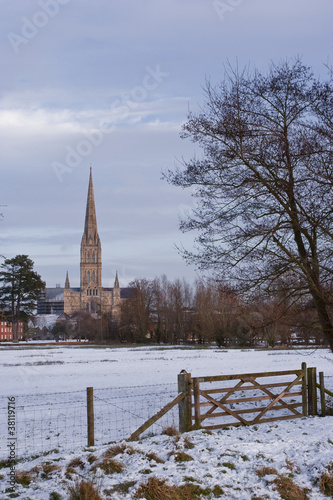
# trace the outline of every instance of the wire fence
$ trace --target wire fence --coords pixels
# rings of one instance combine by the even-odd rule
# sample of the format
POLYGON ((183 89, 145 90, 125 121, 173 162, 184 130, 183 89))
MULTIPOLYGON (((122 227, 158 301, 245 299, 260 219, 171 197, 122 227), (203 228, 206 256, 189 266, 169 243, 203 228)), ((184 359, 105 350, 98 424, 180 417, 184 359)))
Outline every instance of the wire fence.
MULTIPOLYGON (((0 408, 0 460, 5 460, 8 456, 8 443, 10 439, 16 439, 16 458, 38 456, 56 450, 60 453, 71 452, 87 446, 87 399, 86 390, 77 391, 53 393, 15 397, 15 437, 9 435, 9 428, 8 417, 9 413, 8 398, 4 398, 0 408)), ((176 396, 178 392, 177 383, 115 388, 94 389, 95 446, 98 446, 127 438, 142 424, 176 396)), ((160 434, 165 427, 172 426, 178 427, 178 409, 175 407, 151 427, 145 434, 160 434)))

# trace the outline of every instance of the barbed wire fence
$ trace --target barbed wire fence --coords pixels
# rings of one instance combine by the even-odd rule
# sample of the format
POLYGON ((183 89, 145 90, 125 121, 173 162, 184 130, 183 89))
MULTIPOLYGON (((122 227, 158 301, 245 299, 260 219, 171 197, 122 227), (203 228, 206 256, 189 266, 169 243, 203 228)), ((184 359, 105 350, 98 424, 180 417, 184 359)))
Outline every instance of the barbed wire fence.
MULTIPOLYGON (((16 449, 18 459, 28 457, 38 456, 52 452, 56 450, 60 453, 69 453, 87 447, 87 394, 85 389, 76 391, 51 393, 25 396, 21 395, 16 397, 15 423, 17 440, 16 449)), ((132 433, 178 394, 177 383, 112 388, 94 389, 94 407, 95 447, 129 438, 132 433)), ((8 456, 8 423, 7 398, 3 398, 0 408, 0 460, 5 460, 8 456)), ((168 426, 178 426, 178 409, 175 407, 151 427, 145 434, 159 434, 168 426)))

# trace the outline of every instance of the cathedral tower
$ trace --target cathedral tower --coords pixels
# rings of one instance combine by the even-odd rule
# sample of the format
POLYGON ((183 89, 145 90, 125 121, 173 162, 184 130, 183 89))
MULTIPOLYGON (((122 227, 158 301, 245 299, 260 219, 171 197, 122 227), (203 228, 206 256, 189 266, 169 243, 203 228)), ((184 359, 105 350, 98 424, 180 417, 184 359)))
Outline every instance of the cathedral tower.
POLYGON ((80 309, 90 313, 99 312, 101 308, 102 286, 102 271, 101 248, 101 244, 97 229, 97 225, 92 178, 92 170, 90 167, 90 174, 86 210, 84 231, 81 242, 80 278, 81 300, 81 305, 80 309))
POLYGON ((92 177, 92 170, 90 167, 90 172, 85 219, 84 230, 81 242, 80 263, 80 288, 71 288, 68 273, 66 275, 65 288, 63 289, 64 299, 64 313, 70 315, 80 311, 84 311, 88 313, 110 313, 115 320, 120 319, 121 305, 122 300, 128 298, 132 290, 120 288, 117 272, 113 288, 102 288, 102 267, 101 244, 97 229, 97 224, 92 177))

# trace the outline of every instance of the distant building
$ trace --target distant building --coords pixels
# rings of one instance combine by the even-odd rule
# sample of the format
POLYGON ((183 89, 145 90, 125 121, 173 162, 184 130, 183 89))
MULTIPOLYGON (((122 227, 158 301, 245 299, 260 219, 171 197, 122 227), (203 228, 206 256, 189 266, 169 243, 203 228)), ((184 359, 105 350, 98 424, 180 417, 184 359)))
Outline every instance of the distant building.
MULTIPOLYGON (((0 341, 13 341, 12 323, 8 322, 4 320, 0 320, 0 341)), ((23 337, 23 322, 19 320, 18 325, 18 338, 20 341, 23 337)))
POLYGON ((121 301, 129 297, 131 293, 131 288, 120 288, 118 276, 116 272, 115 280, 113 288, 102 288, 102 261, 101 242, 98 234, 92 177, 92 170, 90 167, 90 174, 87 199, 84 230, 81 242, 80 263, 80 287, 71 288, 68 273, 66 274, 65 287, 47 288, 43 291, 37 302, 37 314, 63 314, 70 315, 81 310, 88 313, 111 313, 115 317, 119 317, 121 301))
POLYGON ((64 310, 64 288, 61 288, 59 285, 54 288, 45 288, 37 301, 37 315, 62 314, 64 310))

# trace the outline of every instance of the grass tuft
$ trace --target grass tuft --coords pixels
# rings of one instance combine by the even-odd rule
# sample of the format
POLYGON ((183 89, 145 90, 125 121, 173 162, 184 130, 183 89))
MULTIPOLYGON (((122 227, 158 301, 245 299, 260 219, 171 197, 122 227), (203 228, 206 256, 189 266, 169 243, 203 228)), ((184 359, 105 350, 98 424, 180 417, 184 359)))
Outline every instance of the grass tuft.
POLYGON ((109 490, 104 490, 104 494, 111 496, 112 499, 112 493, 116 492, 118 493, 127 494, 130 488, 134 486, 136 483, 136 481, 124 481, 126 482, 116 484, 109 490))
POLYGON ((167 484, 165 479, 161 479, 154 477, 150 477, 147 483, 142 483, 134 495, 135 499, 143 498, 147 500, 199 500, 204 496, 208 497, 214 494, 214 496, 220 495, 222 491, 219 486, 215 486, 213 491, 209 488, 202 489, 199 485, 191 483, 187 483, 184 485, 179 486, 167 484))
POLYGON ((270 467, 265 466, 255 472, 261 478, 267 475, 278 475, 277 469, 270 467))
POLYGON ((111 447, 107 450, 106 451, 103 456, 108 459, 108 458, 112 458, 119 454, 121 454, 125 452, 126 446, 125 444, 121 444, 119 445, 115 445, 111 447))
POLYGON ((9 467, 11 465, 15 465, 16 463, 16 461, 11 462, 7 459, 2 459, 4 460, 0 460, 0 469, 9 467))
POLYGON ((21 472, 16 472, 16 476, 15 478, 17 483, 21 484, 24 487, 29 487, 29 486, 32 481, 33 477, 33 473, 31 470, 30 472, 24 471, 19 471, 21 472))
POLYGON ((94 484, 90 481, 82 481, 73 486, 69 488, 69 495, 68 500, 103 500, 94 484))
POLYGON ((50 493, 49 500, 62 500, 63 497, 57 492, 54 491, 50 493))
POLYGON ((278 492, 283 500, 308 500, 308 494, 307 496, 308 491, 306 488, 302 488, 295 483, 291 478, 279 475, 278 477, 274 479, 273 483, 275 484, 276 488, 275 488, 278 492))
POLYGON ((70 463, 69 462, 68 467, 75 468, 77 468, 84 469, 85 465, 81 458, 77 457, 73 459, 72 459, 70 463))
POLYGON ((91 455, 88 455, 87 459, 89 464, 91 465, 93 463, 97 460, 97 457, 93 454, 89 454, 91 455))
POLYGON ((234 463, 230 462, 223 462, 222 465, 223 466, 226 468, 230 468, 228 469, 233 470, 236 468, 234 463))
POLYGON ((162 430, 162 434, 169 436, 179 436, 179 432, 175 426, 168 426, 162 430))
POLYGON ((212 491, 215 497, 217 498, 221 497, 224 493, 223 489, 218 485, 215 485, 212 491))
POLYGON ((112 459, 104 458, 102 461, 96 464, 91 467, 91 471, 96 471, 97 467, 104 471, 104 473, 110 475, 108 474, 121 473, 124 469, 124 465, 120 462, 114 459, 112 459))
POLYGON ((53 464, 52 464, 49 462, 43 462, 41 465, 42 470, 41 474, 41 478, 44 479, 48 479, 51 473, 55 471, 60 469, 60 466, 53 464))
POLYGON ((175 453, 174 458, 175 461, 178 462, 192 461, 193 459, 193 457, 186 453, 181 451, 179 451, 175 453))
POLYGON ((319 488, 321 492, 322 493, 327 496, 333 498, 333 473, 331 472, 324 472, 321 476, 319 483, 319 488))
POLYGON ((184 448, 187 449, 193 449, 195 445, 191 442, 189 438, 186 436, 184 439, 183 444, 184 442, 184 448))
POLYGON ((165 461, 159 457, 158 457, 156 453, 152 452, 148 453, 146 453, 146 456, 150 461, 153 460, 157 463, 165 463, 165 461))

